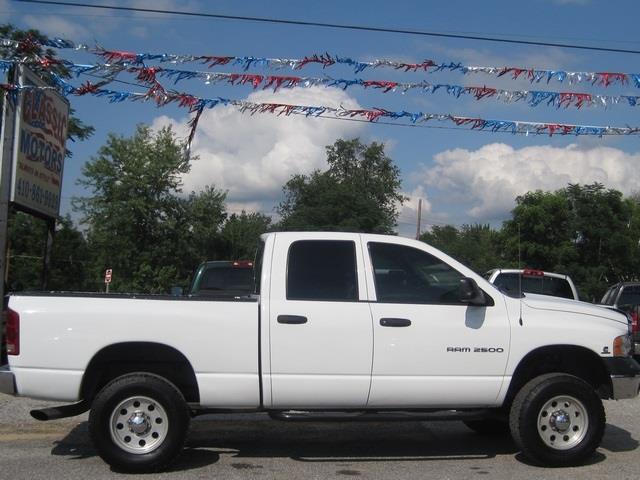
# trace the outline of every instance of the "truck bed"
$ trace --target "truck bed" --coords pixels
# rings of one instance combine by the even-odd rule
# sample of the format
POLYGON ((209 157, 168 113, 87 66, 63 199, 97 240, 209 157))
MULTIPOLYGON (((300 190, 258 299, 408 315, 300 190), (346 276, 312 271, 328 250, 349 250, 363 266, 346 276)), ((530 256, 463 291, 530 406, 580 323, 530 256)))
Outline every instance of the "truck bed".
POLYGON ((130 346, 135 350, 141 344, 158 344, 184 353, 195 374, 198 383, 201 405, 207 407, 256 408, 260 403, 259 380, 259 297, 230 298, 178 297, 162 295, 62 293, 15 294, 9 298, 9 307, 20 314, 20 335, 21 351, 19 356, 10 357, 11 368, 15 373, 17 386, 22 395, 64 401, 79 401, 82 377, 91 360, 104 349, 116 345, 130 346))

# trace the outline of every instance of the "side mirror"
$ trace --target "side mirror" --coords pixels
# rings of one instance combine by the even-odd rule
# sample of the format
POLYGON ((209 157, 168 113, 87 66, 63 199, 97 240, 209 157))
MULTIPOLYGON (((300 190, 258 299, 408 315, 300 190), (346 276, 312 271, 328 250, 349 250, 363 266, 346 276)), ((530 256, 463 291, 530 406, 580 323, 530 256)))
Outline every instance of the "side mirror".
POLYGON ((459 300, 463 303, 475 306, 487 306, 489 303, 485 294, 479 287, 473 278, 464 277, 460 281, 458 293, 459 293, 459 300))

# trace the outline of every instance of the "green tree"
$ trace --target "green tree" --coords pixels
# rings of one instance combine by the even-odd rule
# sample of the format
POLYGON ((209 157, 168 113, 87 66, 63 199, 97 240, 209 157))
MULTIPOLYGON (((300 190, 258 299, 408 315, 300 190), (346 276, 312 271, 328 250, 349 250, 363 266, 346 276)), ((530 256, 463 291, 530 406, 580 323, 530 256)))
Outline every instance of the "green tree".
POLYGON ((562 191, 569 203, 573 221, 573 236, 577 257, 573 270, 586 296, 591 299, 599 298, 609 284, 619 281, 634 279, 638 274, 638 241, 640 230, 640 212, 635 202, 631 199, 625 199, 620 191, 605 188, 602 184, 595 183, 590 185, 570 185, 562 191))
POLYGON ((434 226, 431 231, 422 234, 419 239, 441 250, 480 274, 484 273, 492 268, 506 266, 502 245, 500 233, 487 225, 473 224, 475 225, 464 225, 459 229, 451 225, 439 226, 434 226))
POLYGON ((277 228, 285 230, 334 230, 385 233, 392 233, 396 224, 399 206, 405 200, 399 191, 401 185, 399 169, 384 152, 384 145, 374 142, 369 145, 362 144, 358 138, 351 140, 339 140, 327 148, 327 158, 328 170, 324 171, 317 170, 309 175, 294 175, 284 186, 284 199, 279 205, 277 209, 282 218, 277 228))
MULTIPOLYGON (((47 236, 47 226, 46 222, 36 217, 17 211, 10 214, 9 227, 9 242, 7 254, 8 262, 8 284, 7 289, 12 291, 33 290, 41 290, 43 281, 45 240, 47 236)), ((91 287, 86 282, 86 266, 88 259, 88 254, 86 242, 81 232, 75 228, 69 216, 65 216, 57 223, 50 263, 48 288, 52 290, 79 291, 91 287)))
POLYGON ((188 276, 199 261, 211 253, 206 249, 211 248, 208 238, 215 236, 225 215, 223 211, 225 195, 210 187, 200 194, 192 194, 185 198, 181 196, 181 175, 189 171, 189 163, 172 131, 167 128, 155 133, 145 126, 139 126, 131 139, 110 135, 107 142, 83 169, 83 178, 78 182, 92 192, 91 197, 75 199, 74 206, 83 214, 82 223, 86 225, 89 248, 92 258, 91 273, 93 278, 101 279, 105 268, 113 269, 112 291, 137 291, 157 293, 165 292, 173 285, 186 285, 188 276))
POLYGON ((46 223, 39 218, 20 212, 11 212, 8 225, 9 237, 7 252, 8 276, 7 291, 38 290, 42 288, 42 280, 44 245, 46 234, 46 223))
MULTIPOLYGON (((13 209, 9 213, 9 259, 8 288, 34 290, 42 287, 44 245, 47 233, 46 224, 41 220, 13 209)), ((0 28, 0 38, 21 42, 18 48, 9 43, 0 44, 0 55, 3 59, 20 61, 24 63, 47 83, 52 84, 51 74, 54 73, 64 78, 69 78, 70 74, 53 49, 43 48, 42 44, 47 42, 48 38, 37 30, 20 30, 9 24, 2 24, 0 28)), ((67 290, 84 288, 84 260, 77 257, 85 252, 80 246, 84 240, 81 233, 75 229, 68 218, 61 218, 56 228, 49 275, 49 288, 67 290), (73 268, 65 267, 63 260, 56 260, 56 256, 65 255, 66 243, 74 236, 73 244, 79 249, 75 254, 76 261, 73 268)), ((94 128, 87 125, 75 116, 72 108, 67 133, 69 139, 85 140, 93 134, 94 128)), ((10 82, 15 69, 11 68, 8 73, 10 82)), ((1 96, 0 107, 5 97, 1 96)), ((67 149, 67 156, 71 156, 71 152, 67 149)))
MULTIPOLYGON (((22 42, 20 48, 16 49, 11 45, 0 45, 0 55, 3 59, 12 60, 19 60, 26 63, 37 75, 50 84, 54 85, 50 74, 54 73, 64 78, 70 78, 71 74, 57 56, 56 51, 50 48, 45 48, 41 46, 49 40, 47 36, 34 29, 24 30, 18 29, 10 24, 2 24, 0 28, 0 38, 22 42), (40 62, 41 58, 47 62, 40 62)), ((85 140, 93 134, 94 128, 84 123, 74 115, 74 110, 71 108, 68 131, 68 138, 73 139, 85 140)), ((67 155, 71 156, 71 152, 67 149, 67 155)))
POLYGON ((530 192, 516 199, 517 205, 512 212, 512 219, 504 223, 502 232, 508 258, 512 261, 517 258, 519 249, 522 265, 571 275, 585 299, 598 300, 610 283, 637 278, 640 261, 639 241, 640 237, 640 209, 634 199, 625 199, 620 192, 595 183, 588 185, 571 185, 555 192, 530 192))
POLYGON ((82 291, 95 289, 96 285, 91 283, 88 276, 87 267, 89 263, 89 257, 88 246, 83 234, 75 227, 69 215, 59 219, 56 228, 51 256, 51 264, 49 275, 48 288, 52 290, 65 291, 82 291))
POLYGON ((227 217, 225 210, 226 193, 209 186, 199 193, 192 192, 187 199, 182 201, 182 208, 183 212, 180 216, 180 221, 176 226, 175 232, 180 238, 174 240, 183 242, 185 251, 183 258, 183 271, 192 271, 196 265, 203 261, 220 259, 224 253, 225 243, 220 234, 220 227, 227 217))
POLYGON ((573 264, 576 259, 574 236, 573 218, 567 197, 562 190, 554 193, 537 190, 516 198, 516 206, 512 212, 512 219, 504 222, 502 232, 507 258, 521 266, 563 273, 567 273, 569 266, 573 264))
POLYGON ((271 219, 266 215, 259 213, 247 213, 243 211, 239 215, 233 214, 227 219, 222 228, 221 234, 222 238, 226 241, 227 247, 228 258, 234 260, 252 260, 254 259, 260 236, 269 230, 271 225, 271 219))

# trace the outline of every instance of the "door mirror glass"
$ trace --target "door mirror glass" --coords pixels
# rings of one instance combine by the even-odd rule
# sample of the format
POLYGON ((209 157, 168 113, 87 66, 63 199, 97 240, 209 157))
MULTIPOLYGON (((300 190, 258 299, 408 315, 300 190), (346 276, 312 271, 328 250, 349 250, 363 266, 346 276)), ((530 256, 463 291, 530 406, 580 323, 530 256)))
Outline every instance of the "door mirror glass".
POLYGON ((487 297, 472 278, 465 277, 459 280, 459 298, 462 303, 477 306, 487 306, 488 302, 487 297))

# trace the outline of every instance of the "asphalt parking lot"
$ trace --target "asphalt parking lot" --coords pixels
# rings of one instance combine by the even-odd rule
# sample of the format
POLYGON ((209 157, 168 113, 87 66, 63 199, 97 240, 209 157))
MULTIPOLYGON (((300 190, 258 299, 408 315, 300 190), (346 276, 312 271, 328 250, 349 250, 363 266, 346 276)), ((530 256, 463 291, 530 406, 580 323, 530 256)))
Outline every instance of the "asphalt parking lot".
MULTIPOLYGON (((154 475, 153 478, 189 479, 219 478, 230 479, 326 479, 330 478, 449 479, 466 478, 519 479, 614 478, 618 479, 640 479, 640 399, 606 402, 607 426, 601 448, 588 464, 582 467, 563 469, 542 468, 528 464, 509 438, 488 438, 473 433, 460 422, 290 423, 274 421, 263 415, 205 416, 194 420, 185 451, 170 472, 154 475)), ((90 442, 85 415, 51 422, 39 422, 28 416, 29 409, 51 404, 28 399, 0 395, 0 479, 67 479, 138 478, 113 472, 97 455, 90 442)))

